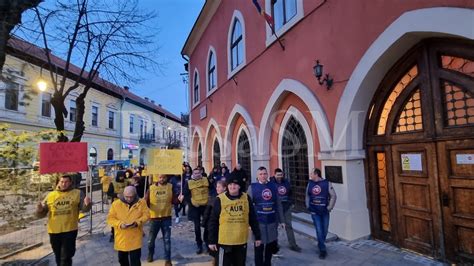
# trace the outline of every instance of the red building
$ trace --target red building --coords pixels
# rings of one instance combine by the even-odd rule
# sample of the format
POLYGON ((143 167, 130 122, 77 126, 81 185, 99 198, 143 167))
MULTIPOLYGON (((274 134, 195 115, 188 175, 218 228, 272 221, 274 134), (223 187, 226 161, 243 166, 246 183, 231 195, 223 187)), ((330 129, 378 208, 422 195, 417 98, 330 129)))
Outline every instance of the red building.
POLYGON ((202 164, 208 171, 217 163, 223 162, 233 167, 239 162, 254 178, 258 166, 266 166, 271 173, 276 166, 282 168, 292 184, 297 208, 304 211, 304 195, 309 173, 313 167, 321 168, 324 176, 333 181, 339 199, 331 216, 330 231, 344 239, 351 240, 370 235, 398 246, 450 261, 473 261, 474 255, 474 100, 474 2, 465 0, 371 1, 347 1, 259 0, 260 5, 274 20, 276 36, 252 2, 248 1, 206 1, 204 6, 182 50, 182 54, 189 59, 190 107, 192 165, 202 164))

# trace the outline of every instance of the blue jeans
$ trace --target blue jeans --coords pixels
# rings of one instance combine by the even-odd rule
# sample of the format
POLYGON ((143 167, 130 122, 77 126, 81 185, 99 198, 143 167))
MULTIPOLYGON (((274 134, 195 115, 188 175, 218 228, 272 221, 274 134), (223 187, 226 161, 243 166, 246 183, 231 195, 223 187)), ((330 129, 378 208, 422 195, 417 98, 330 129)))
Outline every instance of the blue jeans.
POLYGON ((165 260, 170 260, 171 258, 171 217, 169 217, 162 220, 151 220, 150 229, 150 236, 148 244, 148 252, 149 256, 153 256, 155 249, 155 241, 158 234, 160 230, 162 231, 164 247, 164 250, 165 260))
POLYGON ((326 252, 326 248, 325 241, 328 233, 329 221, 329 212, 325 213, 327 214, 318 215, 320 214, 311 213, 312 220, 315 227, 318 241, 318 247, 321 253, 322 252, 326 252))

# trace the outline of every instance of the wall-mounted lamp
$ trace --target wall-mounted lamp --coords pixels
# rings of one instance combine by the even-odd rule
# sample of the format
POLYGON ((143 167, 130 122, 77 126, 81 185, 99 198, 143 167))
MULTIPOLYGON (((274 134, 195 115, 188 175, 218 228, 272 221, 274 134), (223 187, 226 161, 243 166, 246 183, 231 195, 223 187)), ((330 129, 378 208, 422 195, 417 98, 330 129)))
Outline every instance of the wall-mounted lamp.
POLYGON ((325 74, 324 80, 323 78, 321 81, 321 79, 323 75, 323 65, 320 64, 318 59, 317 61, 316 59, 316 65, 313 66, 313 68, 314 74, 318 81, 320 85, 324 85, 322 84, 326 83, 326 87, 328 91, 331 87, 333 83, 333 78, 330 78, 329 74, 325 74))
POLYGON ((47 87, 47 84, 45 80, 43 79, 42 74, 42 67, 40 70, 40 76, 37 82, 37 86, 39 90, 43 92, 46 91, 47 87))

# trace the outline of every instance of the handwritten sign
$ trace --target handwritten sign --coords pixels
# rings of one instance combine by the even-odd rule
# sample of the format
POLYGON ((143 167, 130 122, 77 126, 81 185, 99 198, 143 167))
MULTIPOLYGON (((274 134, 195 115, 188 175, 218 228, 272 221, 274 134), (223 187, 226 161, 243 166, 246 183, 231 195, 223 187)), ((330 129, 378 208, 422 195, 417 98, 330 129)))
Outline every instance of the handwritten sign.
POLYGON ((65 142, 61 143, 40 143, 40 174, 60 173, 67 172, 75 172, 88 171, 88 156, 87 143, 83 142, 65 142))
POLYGON ((401 154, 401 158, 402 168, 403 171, 421 171, 423 170, 422 165, 422 155, 420 154, 401 154))
POLYGON ((182 166, 181 168, 183 152, 182 150, 173 150, 155 149, 150 151, 148 160, 147 173, 150 174, 182 174, 182 166))

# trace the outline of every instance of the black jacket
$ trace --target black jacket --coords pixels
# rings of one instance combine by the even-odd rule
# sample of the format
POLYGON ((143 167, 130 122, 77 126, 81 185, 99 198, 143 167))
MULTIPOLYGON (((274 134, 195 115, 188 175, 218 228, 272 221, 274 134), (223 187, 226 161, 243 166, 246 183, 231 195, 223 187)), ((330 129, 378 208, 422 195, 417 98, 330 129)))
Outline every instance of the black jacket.
MULTIPOLYGON (((213 203, 212 209, 208 223, 208 229, 209 233, 208 237, 209 241, 208 244, 217 244, 218 240, 219 225, 219 221, 221 210, 221 202, 218 196, 213 203)), ((255 240, 261 240, 261 234, 258 221, 256 215, 254 207, 251 200, 247 194, 247 198, 249 202, 249 224, 251 228, 254 235, 255 240)), ((233 200, 240 198, 243 195, 240 191, 238 196, 230 196, 228 192, 225 192, 226 196, 233 200)))

